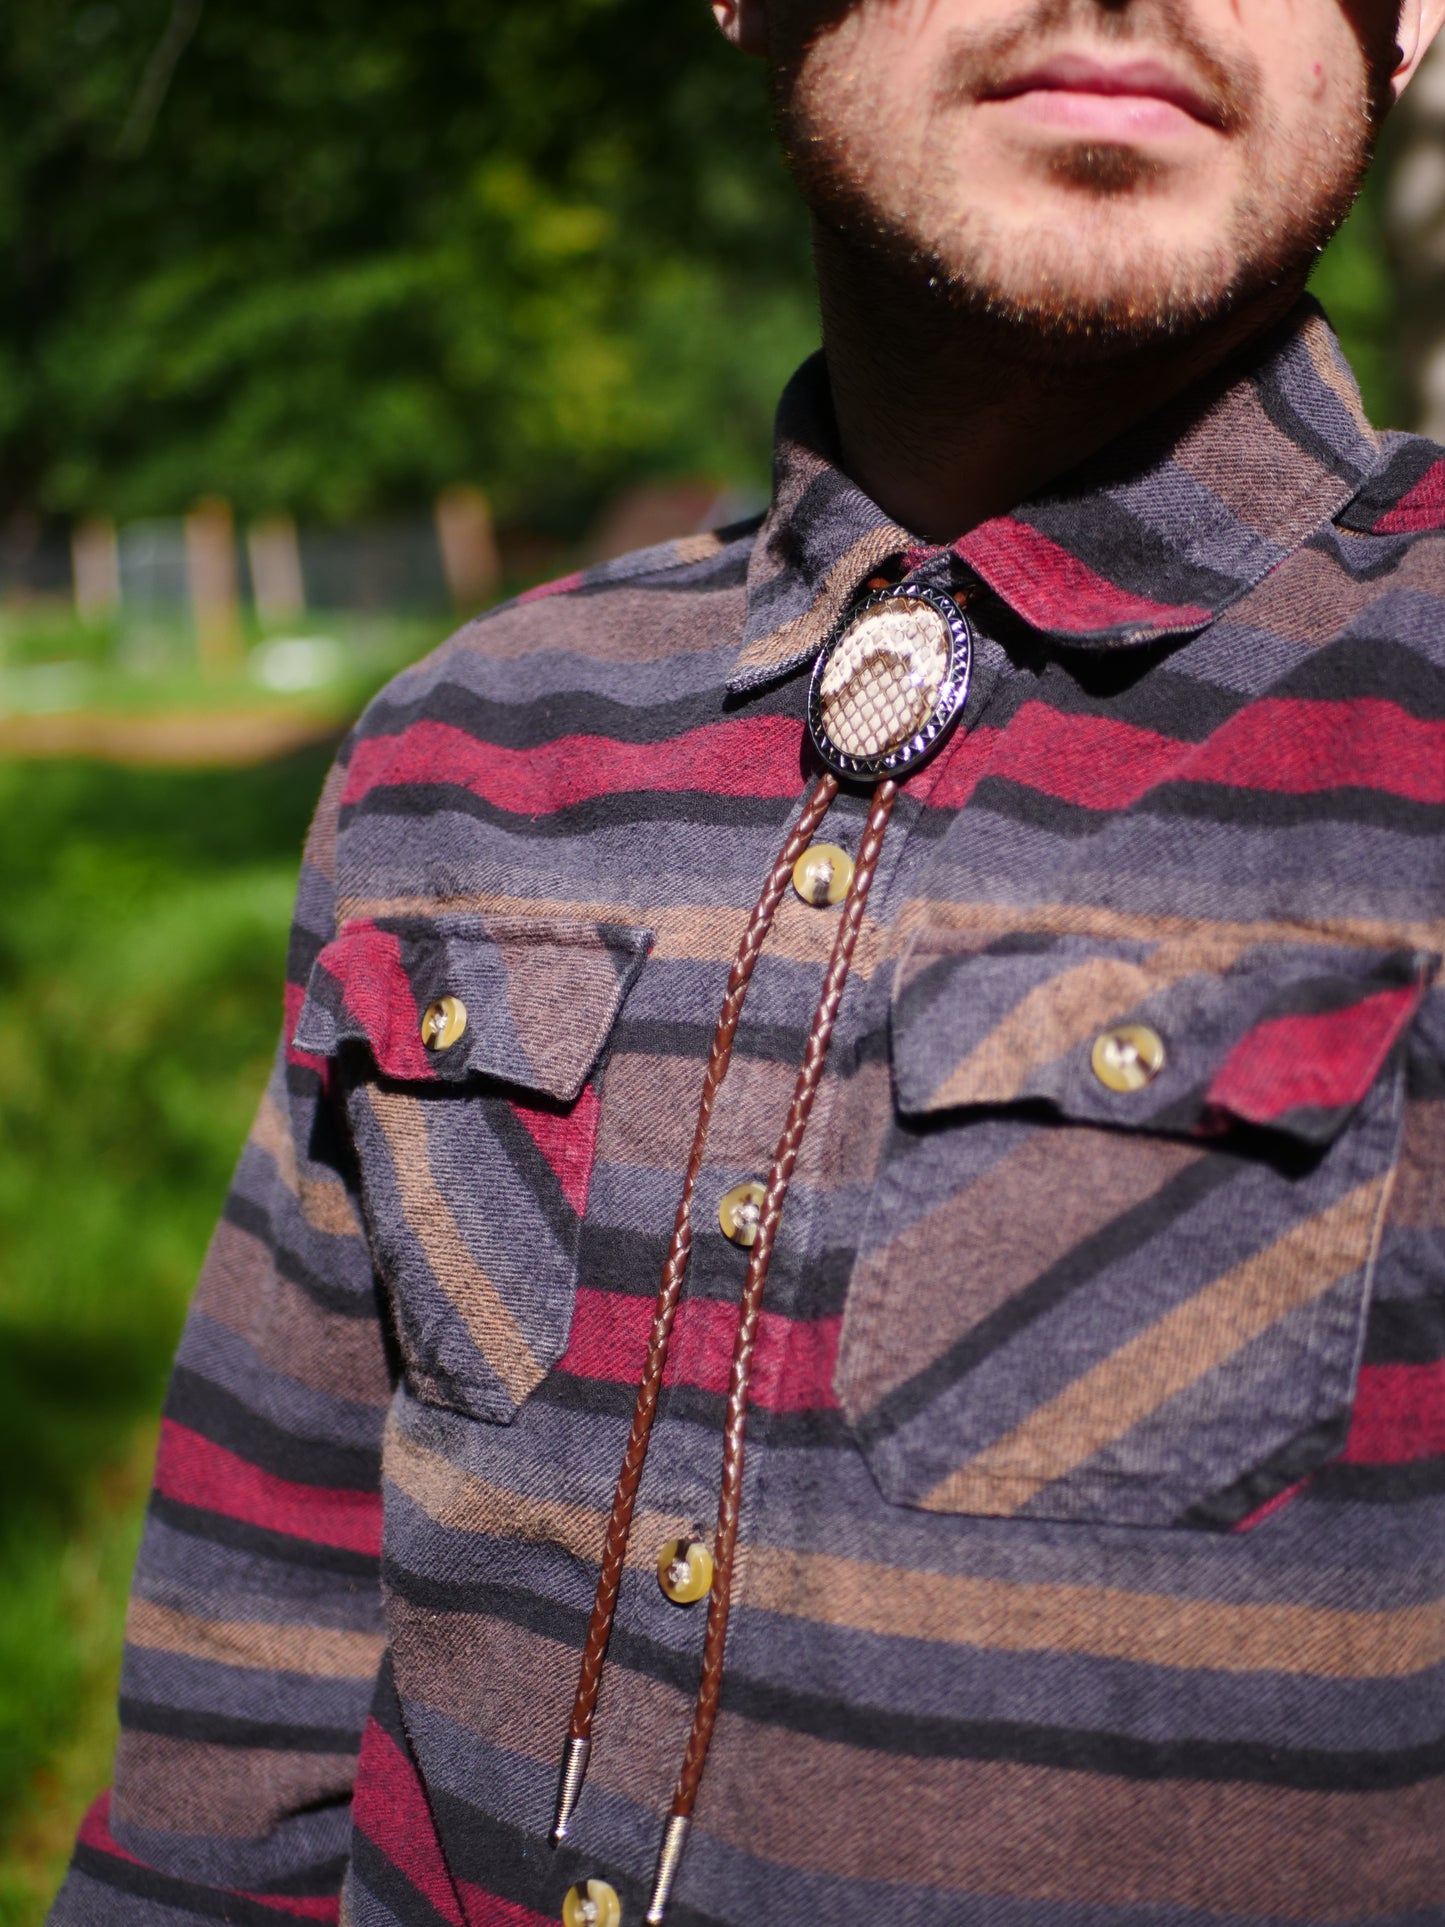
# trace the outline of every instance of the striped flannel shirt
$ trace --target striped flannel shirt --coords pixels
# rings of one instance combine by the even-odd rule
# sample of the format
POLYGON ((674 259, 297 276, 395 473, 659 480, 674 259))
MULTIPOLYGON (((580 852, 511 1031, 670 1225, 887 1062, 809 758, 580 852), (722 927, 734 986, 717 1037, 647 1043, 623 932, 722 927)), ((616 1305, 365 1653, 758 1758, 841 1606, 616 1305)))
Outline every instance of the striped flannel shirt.
MULTIPOLYGON (((1047 493, 937 549, 890 522, 836 466, 822 363, 808 364, 784 395, 767 516, 568 577, 472 624, 377 698, 339 756, 309 841, 291 946, 286 1035, 180 1344, 129 1622, 115 1790, 87 1818, 53 1927, 338 1920, 356 1927, 533 1927, 580 1877, 606 1879, 639 1923, 697 1686, 703 1615, 664 1598, 654 1563, 664 1541, 712 1532, 742 1253, 721 1234, 719 1197, 767 1167, 841 912, 788 896, 764 948, 707 1144, 692 1257, 603 1681, 590 1774, 567 1843, 547 1844, 582 1635, 721 993, 744 921, 817 773, 802 724, 807 667, 862 585, 879 574, 942 586, 966 601, 977 657, 963 724, 899 796, 775 1254, 758 1341, 722 1709, 669 1919, 678 1927, 831 1921, 846 1927, 1184 1927, 1445 1922, 1445 843, 1445 452, 1371 427, 1325 320, 1307 305, 1278 336, 1047 493), (1094 1073, 1094 1040, 1123 1023, 1152 1028, 1166 1052, 1154 1081, 1121 1093, 1094 1073), (422 1048, 420 1014, 444 994, 464 1002, 468 1028, 445 1050, 422 1048)), ((844 786, 819 835, 854 849, 868 799, 844 786)))

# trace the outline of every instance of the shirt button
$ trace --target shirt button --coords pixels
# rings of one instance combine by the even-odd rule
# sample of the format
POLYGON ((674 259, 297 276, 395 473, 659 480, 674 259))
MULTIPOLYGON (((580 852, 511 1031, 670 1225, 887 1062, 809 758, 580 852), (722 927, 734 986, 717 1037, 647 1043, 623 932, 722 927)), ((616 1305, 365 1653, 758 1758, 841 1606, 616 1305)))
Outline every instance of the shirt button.
POLYGON ((803 901, 816 907, 827 907, 842 901, 848 893, 854 873, 854 862, 845 850, 832 844, 814 844, 804 851, 795 864, 792 877, 794 890, 803 901))
POLYGON ((1091 1060, 1093 1072, 1100 1082, 1111 1091, 1124 1094, 1136 1092, 1151 1083, 1163 1068, 1166 1056, 1164 1044, 1156 1031, 1144 1025, 1124 1025, 1105 1032, 1095 1040, 1091 1060))
POLYGON ((580 1881, 569 1890, 563 1902, 562 1919, 565 1927, 619 1927, 622 1917, 620 1900, 615 1890, 603 1880, 593 1878, 580 1881))
POLYGON ((424 1044, 430 1051, 443 1051, 452 1047, 462 1036, 467 1028, 468 1018, 465 1004, 458 998, 448 995, 430 1003, 422 1019, 421 1037, 424 1044))
POLYGON ((724 1194, 719 1204, 719 1221, 724 1235, 738 1247, 750 1248, 756 1241, 766 1189, 761 1182, 754 1180, 737 1185, 724 1194))
POLYGON ((661 1549, 657 1567, 660 1586, 666 1597, 675 1604, 685 1606, 692 1605, 706 1596, 711 1590, 714 1566, 711 1554, 701 1541, 689 1538, 667 1541, 661 1549))

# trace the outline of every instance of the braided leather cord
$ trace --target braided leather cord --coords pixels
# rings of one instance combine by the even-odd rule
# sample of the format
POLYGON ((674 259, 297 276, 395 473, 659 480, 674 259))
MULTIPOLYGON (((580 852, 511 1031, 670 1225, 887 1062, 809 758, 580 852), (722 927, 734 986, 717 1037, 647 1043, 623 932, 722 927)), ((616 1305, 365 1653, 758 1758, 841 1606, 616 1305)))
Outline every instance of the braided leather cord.
POLYGON ((719 1708, 741 1497, 750 1373, 767 1274, 786 1196, 821 1078, 898 785, 890 780, 879 785, 874 797, 820 999, 811 1026, 790 1109, 774 1157, 744 1283, 726 1409, 723 1466, 714 1553, 714 1572, 694 1719, 670 1809, 674 1819, 691 1817, 719 1708))
POLYGON ((736 1032, 755 965, 795 866, 837 793, 838 779, 827 773, 819 781, 777 859, 747 925, 732 968, 714 1037, 669 1251, 661 1277, 643 1375, 638 1387, 630 1432, 609 1515, 594 1602, 583 1651, 568 1736, 569 1742, 590 1739, 603 1666, 616 1608, 632 1520, 692 1240, 692 1205, 714 1106, 729 1065, 736 1032))

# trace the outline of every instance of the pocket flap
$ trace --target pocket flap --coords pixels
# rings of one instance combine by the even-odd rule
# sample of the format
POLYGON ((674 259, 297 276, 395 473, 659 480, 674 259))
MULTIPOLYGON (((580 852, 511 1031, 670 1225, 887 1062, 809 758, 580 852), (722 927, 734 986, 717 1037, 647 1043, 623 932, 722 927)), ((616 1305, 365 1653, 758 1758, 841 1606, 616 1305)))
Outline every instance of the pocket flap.
POLYGON ((651 932, 619 925, 496 918, 457 914, 429 918, 361 919, 348 924, 318 955, 293 1040, 301 1050, 329 1057, 347 1042, 366 1046, 383 1075, 397 1080, 459 1082, 482 1075, 568 1103, 580 1094, 652 942, 651 932), (431 1005, 446 997, 459 1001, 466 1019, 447 1048, 432 1049, 423 1040, 423 1020, 431 1005))
POLYGON ((1366 1094, 1415 1012, 1439 959, 1426 953, 1293 943, 1209 946, 1192 939, 1157 943, 1025 933, 986 945, 955 932, 925 932, 900 964, 891 1016, 895 1092, 900 1113, 918 1116, 972 1106, 1041 1102, 1078 1121, 1157 1131, 1211 1132, 1239 1121, 1314 1144, 1332 1142, 1366 1094), (1095 1046, 1123 1027, 1143 1027, 1162 1045, 1162 1064, 1149 1080, 1125 1091, 1112 1088, 1095 1070, 1095 1046))

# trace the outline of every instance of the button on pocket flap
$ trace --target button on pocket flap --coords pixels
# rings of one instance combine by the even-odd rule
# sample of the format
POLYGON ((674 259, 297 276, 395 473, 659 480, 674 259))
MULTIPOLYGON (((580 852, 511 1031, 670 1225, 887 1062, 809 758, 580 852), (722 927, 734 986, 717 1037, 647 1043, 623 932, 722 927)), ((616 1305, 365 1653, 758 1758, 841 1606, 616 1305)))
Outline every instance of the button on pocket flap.
POLYGON ((953 932, 927 933, 914 943, 900 966, 892 1008, 892 1057, 898 1108, 904 1116, 1038 1101, 1077 1121, 1178 1133, 1213 1132, 1240 1121, 1314 1144, 1330 1143, 1368 1092, 1396 1040, 1408 1026, 1438 960, 1419 953, 1293 943, 1209 945, 1194 939, 1156 943, 1027 933, 985 946, 953 932))
POLYGON ((460 1082, 483 1075, 567 1103, 579 1096, 650 945, 651 933, 626 926, 453 915, 350 922, 317 959, 294 1038, 299 1049, 330 1056, 344 1043, 365 1045, 383 1076, 404 1081, 460 1082))

